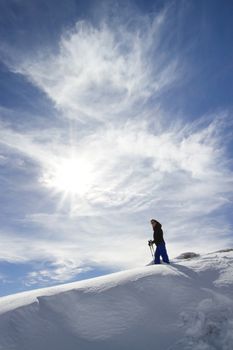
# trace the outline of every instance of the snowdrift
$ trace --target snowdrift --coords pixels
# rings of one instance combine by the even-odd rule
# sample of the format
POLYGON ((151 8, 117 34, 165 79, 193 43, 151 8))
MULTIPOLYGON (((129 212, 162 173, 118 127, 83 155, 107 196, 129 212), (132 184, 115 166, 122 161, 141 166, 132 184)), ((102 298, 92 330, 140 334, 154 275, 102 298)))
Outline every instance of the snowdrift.
POLYGON ((0 350, 99 350, 140 349, 175 350, 179 349, 210 350, 216 349, 233 350, 233 251, 223 251, 196 257, 189 260, 180 258, 169 265, 154 265, 97 278, 55 287, 28 292, 0 298, 0 350))

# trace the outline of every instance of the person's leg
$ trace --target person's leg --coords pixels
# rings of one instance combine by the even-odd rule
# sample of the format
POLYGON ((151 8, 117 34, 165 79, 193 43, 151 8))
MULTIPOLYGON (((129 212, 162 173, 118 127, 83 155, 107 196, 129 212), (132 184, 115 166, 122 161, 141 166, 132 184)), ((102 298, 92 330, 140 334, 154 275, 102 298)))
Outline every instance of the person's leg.
POLYGON ((160 250, 163 261, 164 262, 169 264, 170 263, 166 249, 166 245, 164 244, 162 244, 160 250))
POLYGON ((161 263, 160 260, 160 251, 159 246, 157 246, 155 252, 155 256, 154 263, 156 264, 160 264, 161 263))

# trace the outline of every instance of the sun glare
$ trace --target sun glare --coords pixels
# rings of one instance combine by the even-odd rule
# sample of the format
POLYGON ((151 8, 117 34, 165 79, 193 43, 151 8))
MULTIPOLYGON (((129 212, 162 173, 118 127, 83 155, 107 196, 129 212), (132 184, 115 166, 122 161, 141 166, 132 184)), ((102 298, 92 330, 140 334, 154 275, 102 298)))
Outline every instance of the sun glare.
POLYGON ((63 192, 67 194, 76 195, 83 195, 88 192, 93 182, 92 168, 89 162, 83 159, 73 158, 68 158, 70 159, 65 159, 59 162, 45 177, 45 181, 46 185, 54 189, 59 192, 63 192))

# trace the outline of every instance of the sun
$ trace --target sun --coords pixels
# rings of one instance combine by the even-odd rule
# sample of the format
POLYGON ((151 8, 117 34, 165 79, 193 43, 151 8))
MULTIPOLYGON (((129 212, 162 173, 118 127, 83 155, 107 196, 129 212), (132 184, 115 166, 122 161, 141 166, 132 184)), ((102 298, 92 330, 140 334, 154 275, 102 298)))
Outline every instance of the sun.
POLYGON ((51 188, 58 192, 63 192, 66 194, 82 196, 86 194, 90 189, 93 183, 93 171, 92 167, 90 163, 84 159, 76 157, 70 157, 72 158, 64 159, 60 160, 44 174, 43 180, 46 185, 51 188))

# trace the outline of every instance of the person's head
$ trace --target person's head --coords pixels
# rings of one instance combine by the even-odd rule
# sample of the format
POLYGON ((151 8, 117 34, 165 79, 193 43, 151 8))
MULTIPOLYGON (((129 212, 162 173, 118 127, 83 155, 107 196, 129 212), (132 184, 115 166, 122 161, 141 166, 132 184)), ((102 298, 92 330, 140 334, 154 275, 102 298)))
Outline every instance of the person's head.
POLYGON ((151 219, 151 224, 153 228, 156 226, 157 221, 155 219, 151 219))

